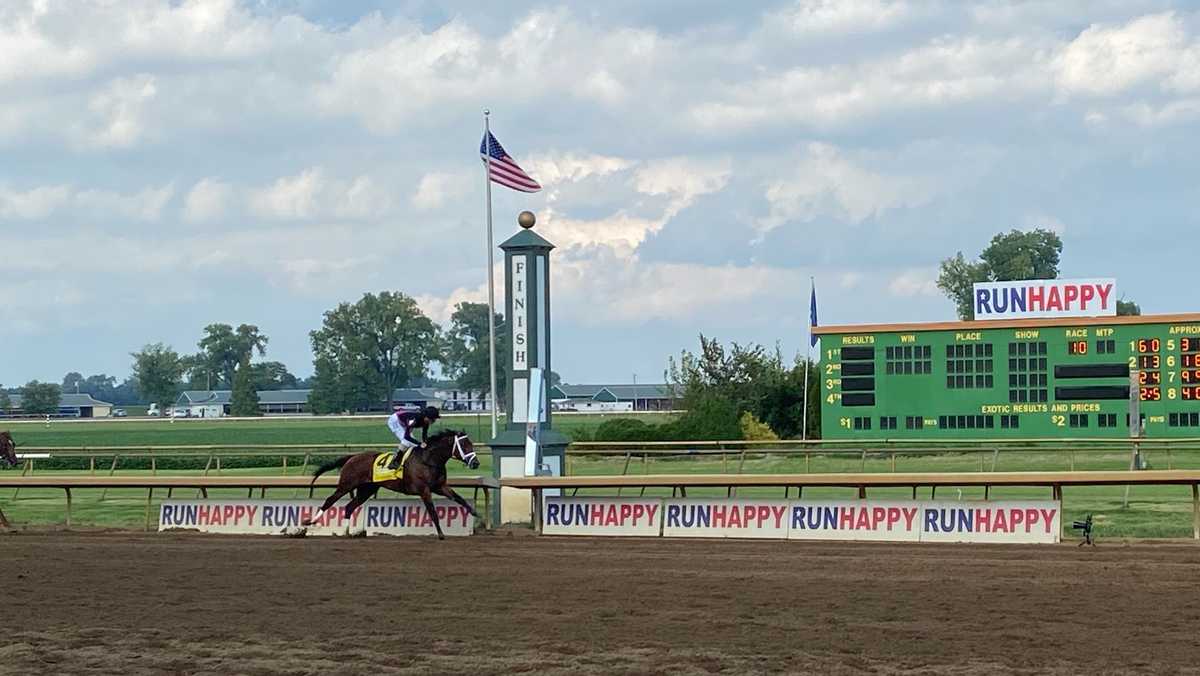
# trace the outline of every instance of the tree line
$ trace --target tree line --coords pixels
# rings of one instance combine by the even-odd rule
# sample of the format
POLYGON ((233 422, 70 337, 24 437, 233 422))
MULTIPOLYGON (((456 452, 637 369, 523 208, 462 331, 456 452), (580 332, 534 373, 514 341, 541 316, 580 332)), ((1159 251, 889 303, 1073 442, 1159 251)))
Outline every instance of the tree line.
MULTIPOLYGON (((65 375, 61 384, 32 381, 20 388, 0 389, 0 412, 12 409, 10 393, 22 395, 25 414, 52 414, 58 410, 62 393, 82 393, 115 405, 150 404, 169 406, 183 390, 232 390, 231 414, 258 415, 258 390, 313 389, 309 404, 315 413, 353 412, 391 403, 395 388, 431 386, 431 367, 435 364, 462 389, 486 392, 489 388, 488 307, 481 303, 458 303, 446 327, 439 327, 424 314, 412 298, 401 292, 384 291, 378 294, 367 293, 355 303, 343 303, 324 313, 322 327, 309 333, 314 356, 314 375, 306 380, 296 377, 283 362, 264 360, 270 340, 257 325, 212 323, 204 327, 195 352, 186 355, 159 341, 132 353, 131 375, 121 382, 105 373, 86 377, 76 371, 65 375)), ((507 354, 507 333, 497 330, 497 354, 507 354)), ((507 382, 507 360, 497 359, 497 382, 507 382)), ((503 315, 493 317, 498 328, 504 328, 503 315)))

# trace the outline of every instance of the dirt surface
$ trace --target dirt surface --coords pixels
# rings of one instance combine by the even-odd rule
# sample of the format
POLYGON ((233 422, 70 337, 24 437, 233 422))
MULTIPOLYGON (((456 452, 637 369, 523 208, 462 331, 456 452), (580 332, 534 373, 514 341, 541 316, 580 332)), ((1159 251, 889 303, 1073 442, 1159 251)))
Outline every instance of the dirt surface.
POLYGON ((1200 673, 1200 548, 1190 544, 1076 547, 811 544, 782 542, 580 539, 486 536, 455 540, 234 537, 169 534, 19 533, 0 537, 0 673, 390 674, 395 673, 739 673, 757 672, 979 674, 1044 673, 1200 673))

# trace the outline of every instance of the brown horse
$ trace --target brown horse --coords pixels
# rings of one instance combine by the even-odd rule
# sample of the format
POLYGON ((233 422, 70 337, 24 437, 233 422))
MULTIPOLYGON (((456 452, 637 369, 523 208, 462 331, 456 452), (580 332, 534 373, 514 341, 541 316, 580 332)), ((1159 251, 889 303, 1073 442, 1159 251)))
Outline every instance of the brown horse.
POLYGON ((447 486, 446 464, 452 458, 460 460, 471 469, 478 469, 479 461, 467 434, 451 430, 444 430, 429 437, 423 446, 414 448, 404 466, 402 478, 377 483, 373 481, 373 466, 377 453, 368 452, 344 456, 321 465, 314 471, 313 482, 322 474, 336 468, 341 469, 338 483, 334 493, 327 498, 317 514, 301 524, 308 527, 325 511, 331 508, 338 499, 353 491, 353 497, 344 508, 345 518, 349 519, 356 509, 376 494, 381 487, 401 493, 420 496, 437 531, 439 539, 445 539, 432 500, 432 494, 442 495, 454 501, 466 509, 472 516, 479 517, 473 506, 447 486))
POLYGON ((0 431, 0 460, 7 462, 9 466, 15 466, 19 463, 15 453, 16 444, 8 431, 0 431))

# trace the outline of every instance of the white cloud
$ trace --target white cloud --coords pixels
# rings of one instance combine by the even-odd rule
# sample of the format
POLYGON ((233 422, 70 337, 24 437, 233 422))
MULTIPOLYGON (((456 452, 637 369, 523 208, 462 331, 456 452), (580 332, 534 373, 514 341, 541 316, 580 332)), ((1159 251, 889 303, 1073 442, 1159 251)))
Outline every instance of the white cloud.
POLYGON ((1200 49, 1194 41, 1190 43, 1182 23, 1174 13, 1169 12, 1139 17, 1121 26, 1091 25, 1063 49, 1056 59, 1059 86, 1068 94, 1109 96, 1149 81, 1171 88, 1190 87, 1200 77, 1191 69, 1182 68, 1186 64, 1195 67, 1200 49))
POLYGON ((836 34, 873 32, 902 23, 912 15, 914 8, 902 0, 798 0, 790 6, 775 13, 769 19, 769 23, 780 23, 797 34, 812 36, 825 36, 836 34))
POLYGON ((215 178, 204 178, 195 184, 185 199, 184 218, 191 222, 213 222, 224 216, 232 201, 234 194, 233 188, 230 184, 215 178))
POLYGON ((174 196, 175 188, 173 182, 156 188, 146 188, 135 194, 122 194, 107 190, 89 189, 78 192, 75 197, 79 206, 91 213, 99 212, 112 216, 148 222, 159 221, 167 205, 174 196))
POLYGON ((878 218, 888 210, 920 206, 930 201, 937 192, 934 182, 925 178, 884 173, 861 166, 845 156, 839 149, 830 145, 813 142, 802 148, 795 168, 790 176, 773 181, 766 186, 765 197, 770 206, 770 214, 759 222, 760 232, 767 232, 788 221, 812 221, 822 217, 834 218, 852 223, 860 223, 870 218, 878 218))
POLYGON ((145 125, 146 109, 159 93, 154 76, 142 74, 131 78, 118 78, 102 91, 92 96, 87 107, 93 119, 89 122, 76 127, 76 135, 81 145, 90 148, 128 148, 136 144, 146 132, 145 125))
POLYGON ((273 220, 309 220, 317 218, 363 219, 382 217, 391 210, 393 199, 372 177, 364 175, 348 180, 329 178, 321 167, 312 167, 296 175, 278 178, 269 186, 251 190, 249 196, 250 207, 258 216, 273 220))
POLYGON ((892 295, 901 297, 924 296, 937 296, 939 292, 936 285, 937 270, 933 268, 917 268, 904 271, 892 278, 888 286, 889 291, 892 295))
POLYGON ((30 220, 46 218, 53 212, 67 204, 73 194, 69 186, 57 185, 39 187, 24 191, 19 191, 0 186, 0 218, 5 218, 30 220))
MULTIPOLYGON (((413 206, 421 210, 433 210, 455 202, 464 196, 469 190, 469 177, 461 173, 434 172, 423 175, 411 199, 413 206)), ((478 175, 482 181, 482 172, 478 175)))

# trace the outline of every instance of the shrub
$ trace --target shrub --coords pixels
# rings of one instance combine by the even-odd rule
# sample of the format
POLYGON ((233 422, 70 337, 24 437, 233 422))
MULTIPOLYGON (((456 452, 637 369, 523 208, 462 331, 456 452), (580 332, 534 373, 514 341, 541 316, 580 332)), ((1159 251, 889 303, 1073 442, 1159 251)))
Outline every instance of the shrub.
POLYGON ((769 425, 760 421, 751 411, 745 411, 739 420, 743 440, 752 441, 774 441, 779 439, 778 435, 773 431, 769 425))

